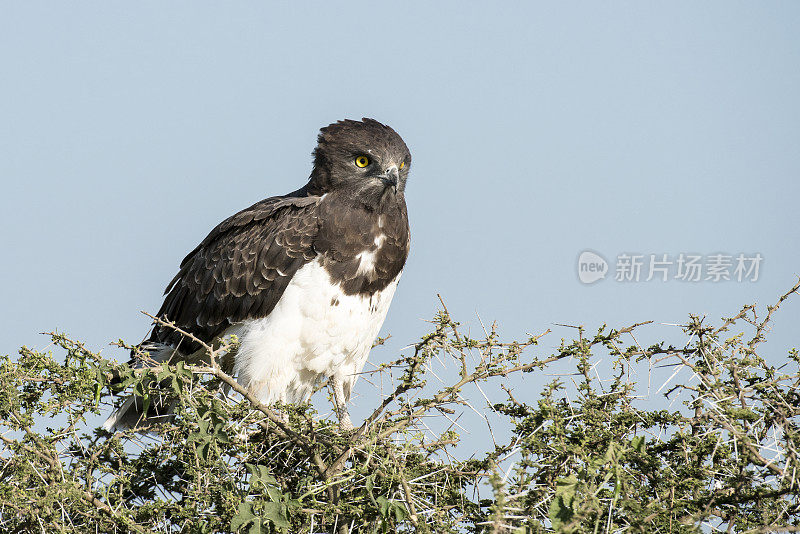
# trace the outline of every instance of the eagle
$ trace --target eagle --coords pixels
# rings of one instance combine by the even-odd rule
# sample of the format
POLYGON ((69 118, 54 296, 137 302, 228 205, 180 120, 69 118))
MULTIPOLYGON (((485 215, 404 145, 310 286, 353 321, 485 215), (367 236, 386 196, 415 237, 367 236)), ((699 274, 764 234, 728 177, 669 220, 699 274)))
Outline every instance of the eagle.
MULTIPOLYGON (((168 285, 149 338, 139 346, 158 362, 195 361, 204 350, 198 340, 210 345, 234 335, 239 339, 238 349, 233 352, 232 373, 238 382, 264 404, 307 402, 317 385, 327 378, 333 390, 334 408, 342 430, 354 428, 346 407, 355 382, 383 323, 409 253, 410 231, 404 193, 412 158, 404 140, 392 128, 370 118, 359 120, 342 120, 321 129, 313 153, 313 166, 307 184, 291 193, 262 200, 222 221, 183 259, 177 274, 168 285), (174 323, 178 330, 163 323, 174 323)), ((131 395, 103 424, 107 430, 147 427, 170 411, 163 399, 152 404, 145 414, 142 399, 131 395)))

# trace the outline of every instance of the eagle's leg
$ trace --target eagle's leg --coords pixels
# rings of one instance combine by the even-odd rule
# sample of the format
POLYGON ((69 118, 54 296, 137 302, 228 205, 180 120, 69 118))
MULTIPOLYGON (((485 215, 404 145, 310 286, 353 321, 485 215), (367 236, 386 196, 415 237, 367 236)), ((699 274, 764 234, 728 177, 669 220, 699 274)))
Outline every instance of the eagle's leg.
POLYGON ((337 377, 332 377, 332 384, 334 396, 335 411, 339 420, 339 429, 342 431, 352 430, 354 428, 347 409, 345 393, 344 392, 344 384, 342 379, 337 377))

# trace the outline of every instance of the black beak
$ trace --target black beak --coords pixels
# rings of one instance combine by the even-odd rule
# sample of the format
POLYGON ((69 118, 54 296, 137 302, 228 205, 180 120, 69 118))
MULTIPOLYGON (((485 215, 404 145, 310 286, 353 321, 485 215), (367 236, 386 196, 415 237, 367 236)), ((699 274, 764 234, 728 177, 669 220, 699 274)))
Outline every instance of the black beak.
POLYGON ((386 170, 384 174, 380 177, 383 182, 387 188, 392 187, 396 191, 399 178, 399 171, 397 166, 392 166, 386 170))

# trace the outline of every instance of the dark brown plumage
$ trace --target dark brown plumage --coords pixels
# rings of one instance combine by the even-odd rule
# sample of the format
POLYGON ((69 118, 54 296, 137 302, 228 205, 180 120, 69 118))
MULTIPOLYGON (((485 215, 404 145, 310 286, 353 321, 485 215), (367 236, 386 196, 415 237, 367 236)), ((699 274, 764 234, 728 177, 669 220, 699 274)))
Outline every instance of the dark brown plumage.
MULTIPOLYGON (((386 313, 408 255, 410 237, 404 193, 411 161, 409 150, 395 130, 371 119, 341 121, 321 129, 314 155, 313 170, 307 184, 291 194, 265 199, 223 221, 182 261, 179 271, 167 287, 157 316, 210 345, 223 336, 235 334, 241 338, 233 369, 238 381, 266 402, 307 400, 316 382, 327 375, 332 380, 336 410, 343 428, 351 425, 345 404, 386 313)), ((201 349, 200 344, 168 326, 156 324, 148 341, 141 346, 159 361, 186 358, 201 349)), ((169 412, 170 399, 162 399, 152 405, 148 415, 140 414, 141 406, 133 396, 106 422, 106 428, 129 427, 169 412)))
MULTIPOLYGON (((320 197, 293 194, 263 200, 227 219, 213 230, 182 262, 178 273, 165 290, 166 297, 157 315, 164 320, 175 322, 177 326, 209 344, 231 324, 250 318, 266 316, 271 312, 291 278, 298 269, 317 255, 312 243, 318 232, 317 215, 320 197)), ((200 348, 196 342, 186 339, 177 330, 156 324, 149 341, 169 344, 180 347, 181 352, 192 353, 200 348)))
MULTIPOLYGON (((287 195, 265 199, 223 221, 182 261, 179 272, 165 290, 166 297, 157 315, 209 344, 230 325, 243 320, 266 316, 272 311, 295 272, 318 255, 334 280, 341 280, 345 294, 370 294, 383 289, 402 270, 408 254, 410 237, 404 193, 411 157, 405 143, 391 128, 371 119, 340 121, 322 129, 314 153, 314 167, 307 186, 287 195), (403 169, 399 169, 396 194, 387 195, 385 188, 353 178, 352 159, 366 150, 376 159, 380 153, 404 152, 403 169), (374 274, 359 274, 359 253, 365 250, 376 251, 375 239, 379 234, 386 235, 385 242, 376 258, 374 274)), ((150 341, 180 345, 181 352, 192 353, 200 346, 169 327, 155 325, 150 341)), ((380 161, 373 161, 379 175, 383 170, 380 161)))

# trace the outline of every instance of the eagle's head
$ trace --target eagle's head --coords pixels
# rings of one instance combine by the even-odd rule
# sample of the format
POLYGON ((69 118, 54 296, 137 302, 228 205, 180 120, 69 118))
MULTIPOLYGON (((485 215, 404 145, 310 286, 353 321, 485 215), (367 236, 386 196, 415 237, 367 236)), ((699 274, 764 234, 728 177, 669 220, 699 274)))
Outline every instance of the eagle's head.
POLYGON ((342 120, 321 129, 318 139, 318 144, 314 151, 314 167, 308 187, 316 193, 325 193, 336 190, 340 190, 368 204, 377 203, 391 195, 403 194, 411 162, 411 155, 404 141, 392 128, 372 119, 365 118, 360 121, 342 120))

